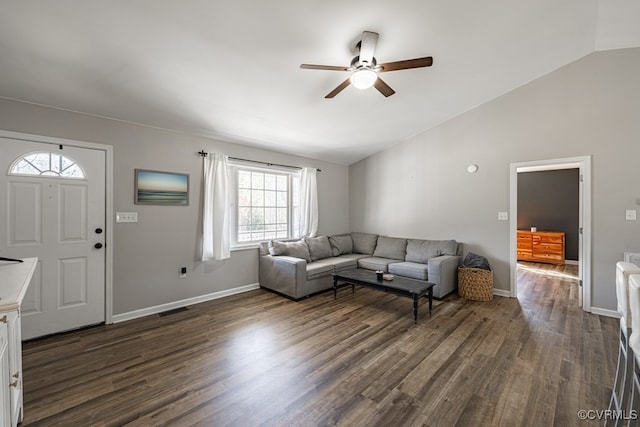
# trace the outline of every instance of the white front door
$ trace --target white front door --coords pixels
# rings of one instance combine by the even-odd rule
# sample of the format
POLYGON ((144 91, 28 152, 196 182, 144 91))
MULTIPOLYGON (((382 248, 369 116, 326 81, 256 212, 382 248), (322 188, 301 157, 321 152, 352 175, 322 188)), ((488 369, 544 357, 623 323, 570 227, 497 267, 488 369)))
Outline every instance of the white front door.
POLYGON ((28 339, 105 322, 105 152, 100 150, 4 138, 0 138, 0 200, 4 205, 0 210, 0 256, 16 258, 38 257, 39 263, 22 305, 22 338, 28 339), (12 164, 20 170, 11 172, 12 164))

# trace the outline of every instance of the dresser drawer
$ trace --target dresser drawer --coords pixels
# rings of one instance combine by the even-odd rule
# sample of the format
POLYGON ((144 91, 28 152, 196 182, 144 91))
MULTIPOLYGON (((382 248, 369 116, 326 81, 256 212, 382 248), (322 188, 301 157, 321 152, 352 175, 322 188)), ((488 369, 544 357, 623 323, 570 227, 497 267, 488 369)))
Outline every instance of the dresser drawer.
POLYGON ((534 243, 537 241, 541 243, 549 243, 564 244, 564 234, 556 233, 539 233, 541 234, 534 235, 533 238, 534 243))
POLYGON ((563 255, 559 254, 549 253, 534 253, 533 256, 534 259, 541 262, 549 262, 553 263, 564 264, 564 259, 563 255))
POLYGON ((546 252, 561 255, 564 253, 563 246, 561 243, 533 243, 533 251, 537 253, 546 252))

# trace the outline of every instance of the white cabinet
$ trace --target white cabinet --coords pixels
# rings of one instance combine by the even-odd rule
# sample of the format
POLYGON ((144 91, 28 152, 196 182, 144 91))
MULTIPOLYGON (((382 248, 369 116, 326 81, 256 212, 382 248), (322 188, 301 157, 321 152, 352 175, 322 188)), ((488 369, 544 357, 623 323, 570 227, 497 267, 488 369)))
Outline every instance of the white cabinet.
POLYGON ((8 328, 6 323, 0 323, 0 382, 3 386, 0 389, 0 421, 2 426, 8 426, 12 425, 11 416, 11 392, 8 386, 9 382, 9 363, 8 328))
POLYGON ((1 426, 17 426, 22 420, 23 415, 22 360, 20 307, 25 293, 36 267, 37 258, 27 258, 21 263, 0 263, 0 420, 1 426))

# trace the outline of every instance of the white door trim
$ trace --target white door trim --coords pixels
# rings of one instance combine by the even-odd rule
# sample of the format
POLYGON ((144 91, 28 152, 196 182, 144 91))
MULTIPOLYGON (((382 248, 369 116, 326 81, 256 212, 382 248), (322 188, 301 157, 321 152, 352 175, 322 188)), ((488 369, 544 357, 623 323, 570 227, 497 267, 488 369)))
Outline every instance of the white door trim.
POLYGON ((113 216, 113 147, 108 145, 45 136, 8 131, 0 129, 0 138, 5 138, 26 141, 70 146, 105 151, 105 167, 105 222, 106 226, 105 237, 105 323, 109 324, 113 323, 113 216))
POLYGON ((591 213, 592 207, 591 194, 591 155, 583 156, 512 163, 510 165, 510 291, 511 297, 517 297, 517 261, 516 257, 517 237, 517 172, 536 170, 550 170, 568 168, 579 168, 582 179, 580 190, 580 225, 583 231, 580 239, 579 256, 582 282, 582 307, 584 311, 591 312, 591 298, 592 294, 591 275, 591 213))

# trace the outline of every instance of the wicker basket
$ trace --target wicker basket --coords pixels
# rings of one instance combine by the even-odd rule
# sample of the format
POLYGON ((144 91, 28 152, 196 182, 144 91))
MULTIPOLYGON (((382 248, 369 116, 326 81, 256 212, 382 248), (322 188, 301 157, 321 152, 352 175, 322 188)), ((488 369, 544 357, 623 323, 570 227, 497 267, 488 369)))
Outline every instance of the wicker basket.
POLYGON ((491 301, 493 298, 493 272, 489 270, 474 268, 458 267, 458 292, 460 296, 466 299, 476 301, 491 301))

